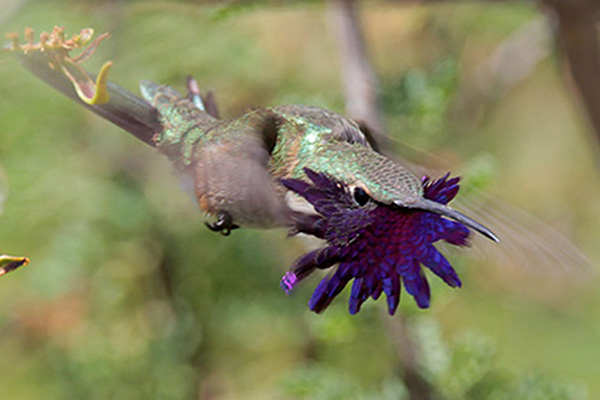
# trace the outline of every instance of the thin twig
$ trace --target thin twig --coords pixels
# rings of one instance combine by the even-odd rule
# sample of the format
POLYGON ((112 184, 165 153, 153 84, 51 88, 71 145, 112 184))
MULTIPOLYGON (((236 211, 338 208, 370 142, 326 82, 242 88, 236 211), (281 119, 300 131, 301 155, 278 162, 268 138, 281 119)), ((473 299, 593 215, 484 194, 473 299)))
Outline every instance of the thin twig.
POLYGON ((555 16, 557 21, 556 38, 557 45, 564 55, 566 63, 576 89, 580 94, 583 105, 587 112, 599 148, 600 146, 600 41, 599 36, 600 4, 599 0, 546 0, 544 3, 555 16))

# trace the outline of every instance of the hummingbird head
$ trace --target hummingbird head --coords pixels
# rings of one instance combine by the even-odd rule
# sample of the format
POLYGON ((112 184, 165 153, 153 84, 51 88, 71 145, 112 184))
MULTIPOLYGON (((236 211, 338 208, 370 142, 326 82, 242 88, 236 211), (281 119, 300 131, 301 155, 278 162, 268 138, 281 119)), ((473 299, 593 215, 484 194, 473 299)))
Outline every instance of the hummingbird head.
POLYGON ((394 208, 419 210, 426 211, 441 215, 457 221, 478 232, 495 242, 499 242, 498 238, 491 230, 469 217, 445 205, 456 193, 451 196, 434 200, 426 198, 424 194, 424 182, 426 178, 420 179, 400 164, 366 147, 357 147, 352 151, 355 156, 351 161, 352 166, 342 169, 339 178, 346 183, 358 205, 368 206, 369 202, 394 208))

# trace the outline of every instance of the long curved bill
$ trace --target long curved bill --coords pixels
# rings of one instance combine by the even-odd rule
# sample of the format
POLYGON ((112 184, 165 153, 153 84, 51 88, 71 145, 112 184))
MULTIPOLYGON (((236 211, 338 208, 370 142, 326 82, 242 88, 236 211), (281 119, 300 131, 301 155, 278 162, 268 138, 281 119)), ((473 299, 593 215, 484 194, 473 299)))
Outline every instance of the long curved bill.
POLYGON ((467 226, 468 227, 473 229, 491 240, 495 242, 500 242, 499 238, 488 228, 478 222, 467 216, 443 204, 427 199, 420 199, 419 201, 408 204, 399 202, 395 202, 396 205, 404 208, 417 209, 434 213, 450 218, 467 226))

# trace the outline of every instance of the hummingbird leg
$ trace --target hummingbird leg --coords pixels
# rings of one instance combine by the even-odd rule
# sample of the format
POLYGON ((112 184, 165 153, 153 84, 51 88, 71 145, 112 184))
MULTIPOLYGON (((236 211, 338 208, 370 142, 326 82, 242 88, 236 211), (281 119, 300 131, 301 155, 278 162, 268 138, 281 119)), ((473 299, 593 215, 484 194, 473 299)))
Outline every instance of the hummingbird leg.
POLYGON ((233 223, 233 219, 231 215, 226 211, 219 211, 217 215, 217 220, 214 224, 205 223, 207 227, 211 230, 216 232, 220 232, 224 236, 228 236, 232 230, 239 228, 239 226, 233 223))

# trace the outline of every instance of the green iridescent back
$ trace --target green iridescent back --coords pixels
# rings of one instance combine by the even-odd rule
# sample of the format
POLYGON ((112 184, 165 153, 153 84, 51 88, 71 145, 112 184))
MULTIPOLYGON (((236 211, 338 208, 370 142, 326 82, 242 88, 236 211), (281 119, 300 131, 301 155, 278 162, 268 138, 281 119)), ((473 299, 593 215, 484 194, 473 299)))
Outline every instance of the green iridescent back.
POLYGON ((376 201, 387 204, 399 201, 410 203, 422 196, 422 186, 420 180, 409 171, 398 163, 374 151, 369 144, 356 123, 341 115, 330 111, 308 106, 282 106, 269 109, 281 117, 282 122, 279 127, 279 135, 277 143, 272 154, 271 167, 274 175, 282 177, 305 178, 303 169, 307 167, 319 172, 325 172, 351 186, 356 185, 360 186, 376 201))

